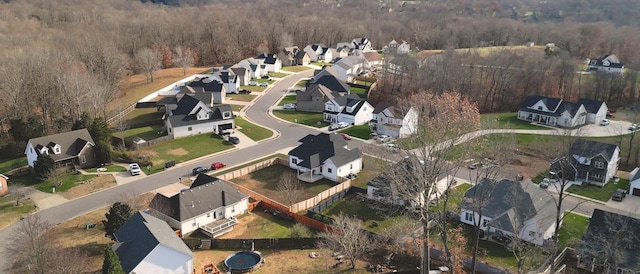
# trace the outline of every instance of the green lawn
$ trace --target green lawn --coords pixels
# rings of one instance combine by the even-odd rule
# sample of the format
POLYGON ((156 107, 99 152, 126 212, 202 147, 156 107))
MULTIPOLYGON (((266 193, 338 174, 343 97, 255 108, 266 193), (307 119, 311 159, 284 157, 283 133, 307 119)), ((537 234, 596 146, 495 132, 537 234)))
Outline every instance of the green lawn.
POLYGON ((241 117, 237 116, 235 120, 236 125, 240 128, 239 131, 246 135, 253 140, 256 141, 262 140, 270 137, 273 135, 272 131, 267 129, 251 123, 241 117))
POLYGON ((288 155, 280 154, 278 152, 278 154, 267 156, 250 162, 227 169, 226 168, 221 171, 214 173, 213 176, 216 176, 240 169, 272 158, 278 157, 284 159, 288 159, 288 155))
POLYGON ((535 125, 530 122, 519 120, 517 118, 517 113, 513 112, 511 113, 501 113, 481 114, 481 125, 482 129, 500 128, 503 129, 517 129, 540 130, 547 130, 551 128, 535 125))
POLYGON ((355 87, 350 87, 350 93, 357 94, 366 95, 367 91, 363 88, 355 87))
POLYGON ((306 79, 305 80, 301 80, 297 82, 295 86, 298 87, 305 87, 307 82, 310 80, 306 79))
POLYGON ((329 123, 322 121, 323 117, 323 113, 317 113, 296 111, 284 110, 274 110, 273 113, 276 116, 282 119, 290 122, 302 124, 311 126, 319 128, 324 127, 329 125, 329 123))
POLYGON ((558 238, 561 249, 568 247, 577 248, 580 243, 582 236, 586 232, 589 222, 590 218, 588 217, 570 212, 565 212, 563 223, 560 229, 558 238))
POLYGON ((246 106, 242 105, 230 105, 231 109, 234 111, 240 111, 246 106))
POLYGON ((356 80, 356 84, 367 86, 371 86, 373 83, 374 82, 368 81, 356 80))
POLYGON ((366 202, 359 202, 354 199, 347 198, 334 203, 322 212, 322 214, 330 216, 336 216, 341 213, 348 216, 355 217, 363 221, 362 225, 364 229, 374 232, 378 232, 400 221, 409 217, 405 215, 398 215, 390 216, 374 209, 368 207, 366 202), (373 225, 374 221, 378 225, 373 225))
POLYGON ((281 78, 288 76, 289 74, 278 72, 268 72, 268 74, 270 77, 281 78))
POLYGON ((0 159, 0 173, 5 173, 16 168, 22 167, 27 165, 27 161, 26 157, 20 157, 22 158, 8 159, 3 159, 5 158, 0 159))
POLYGON ((291 103, 295 104, 297 103, 296 96, 297 95, 285 95, 281 100, 278 105, 281 106, 282 106, 287 103, 291 103))
POLYGON ((257 79, 252 80, 258 83, 264 83, 262 82, 270 84, 274 82, 273 80, 269 79, 255 78, 257 79))
POLYGON ((266 87, 254 86, 242 86, 239 88, 246 90, 248 90, 254 92, 260 92, 264 91, 266 87))
POLYGON ((251 102, 257 95, 245 94, 228 94, 227 97, 229 99, 237 101, 247 102, 251 102))
POLYGON ((157 111, 155 107, 151 108, 137 108, 133 110, 133 111, 126 115, 125 119, 128 125, 134 124, 155 121, 161 121, 163 113, 157 111))
MULTIPOLYGON (((54 183, 50 180, 44 181, 35 178, 33 174, 26 174, 28 175, 15 176, 11 177, 10 184, 18 184, 26 186, 33 186, 39 190, 44 192, 51 193, 53 190, 54 183)), ((98 175, 69 174, 68 174, 61 177, 61 185, 56 188, 55 192, 63 192, 82 182, 90 180, 98 176, 98 175)))
MULTIPOLYGON (((131 139, 136 136, 141 138, 145 140, 149 140, 164 136, 165 135, 157 133, 162 130, 163 125, 153 125, 149 126, 142 127, 129 129, 124 131, 123 135, 125 139, 131 139)), ((120 137, 121 135, 118 131, 111 134, 116 137, 120 137)))
POLYGON ((282 67, 283 72, 284 71, 295 72, 300 72, 312 69, 312 68, 305 66, 285 66, 287 67, 282 67))
POLYGON ((345 133, 351 136, 366 140, 367 140, 371 138, 369 125, 357 125, 359 126, 354 126, 338 131, 344 133, 345 133))
MULTIPOLYGON (((108 166, 102 167, 108 169, 104 172, 118 172, 127 171, 127 168, 117 165, 110 165, 108 166)), ((97 169, 99 168, 92 168, 90 169, 85 169, 86 172, 94 173, 98 172, 97 169)))
POLYGON ((629 189, 629 181, 625 179, 620 179, 619 183, 611 182, 607 183, 604 187, 600 187, 586 184, 580 185, 582 186, 573 185, 568 188, 567 191, 574 194, 583 196, 605 202, 609 201, 614 191, 619 188, 627 190, 629 189))
POLYGON ((363 162, 363 167, 362 172, 358 173, 358 177, 352 180, 352 186, 355 186, 366 189, 367 187, 367 183, 373 179, 381 174, 381 171, 389 167, 391 164, 385 160, 365 155, 364 154, 362 158, 363 162))
POLYGON ((197 135, 178 139, 146 148, 145 151, 149 151, 153 165, 151 169, 151 173, 155 173, 164 170, 164 163, 170 161, 175 161, 179 163, 229 149, 234 147, 230 144, 229 144, 217 135, 213 134, 201 134, 197 135))
POLYGON ((0 218, 0 228, 4 228, 5 226, 10 224, 16 221, 22 217, 34 211, 34 202, 30 199, 20 199, 19 205, 16 207, 16 198, 10 193, 5 196, 0 198, 0 212, 2 212, 2 218, 0 218))
POLYGON ((327 65, 327 63, 323 62, 313 61, 315 62, 310 62, 311 65, 322 66, 327 65))

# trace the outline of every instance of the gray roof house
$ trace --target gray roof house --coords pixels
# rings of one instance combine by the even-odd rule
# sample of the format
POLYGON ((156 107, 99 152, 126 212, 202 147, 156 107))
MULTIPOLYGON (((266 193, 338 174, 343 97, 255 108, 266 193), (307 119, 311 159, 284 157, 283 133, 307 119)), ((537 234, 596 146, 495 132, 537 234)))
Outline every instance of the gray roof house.
POLYGON ((423 203, 424 199, 423 195, 417 190, 410 189, 416 195, 412 196, 408 195, 409 189, 405 190, 399 190, 398 182, 408 181, 412 181, 416 178, 414 170, 415 170, 417 164, 421 164, 415 156, 411 157, 404 158, 367 183, 367 198, 377 200, 386 203, 409 207, 414 207, 423 203))
POLYGON ((235 216, 248 212, 248 195, 239 191, 229 182, 204 174, 199 174, 189 189, 182 190, 181 192, 170 197, 167 197, 161 194, 156 194, 149 206, 151 214, 167 222, 173 229, 179 229, 182 235, 187 235, 199 229, 203 233, 211 237, 216 237, 232 230, 237 221, 235 216))
POLYGON ((517 182, 505 179, 497 181, 485 178, 479 183, 467 190, 460 206, 461 211, 460 216, 461 222, 471 225, 480 224, 482 230, 492 237, 497 234, 516 238, 538 245, 542 245, 552 236, 555 229, 555 209, 552 197, 542 189, 528 180, 517 182))
POLYGON ((58 166, 68 165, 79 166, 82 168, 95 166, 98 164, 95 154, 95 143, 87 129, 80 129, 72 131, 30 139, 27 143, 25 150, 28 165, 33 168, 34 163, 41 154, 49 154, 58 166))
POLYGON ((323 111, 325 107, 325 103, 329 100, 334 98, 340 96, 340 94, 331 90, 325 86, 321 84, 311 84, 304 90, 298 91, 296 94, 296 109, 299 111, 311 112, 315 112, 319 113, 323 111))
POLYGON ((577 249, 577 267, 592 273, 616 274, 621 273, 636 273, 640 272, 640 260, 638 260, 638 254, 640 254, 640 234, 636 233, 640 225, 640 219, 635 218, 599 209, 595 209, 590 220, 586 233, 583 235, 581 244, 577 249))
POLYGON ((588 66, 587 71, 598 71, 602 72, 611 73, 622 74, 624 71, 624 66, 616 56, 612 54, 606 55, 600 58, 587 59, 588 66))
POLYGON ((140 210, 132 216, 123 226, 114 233, 117 242, 112 247, 119 258, 122 268, 127 273, 183 273, 188 274, 193 273, 193 261, 194 255, 186 245, 175 233, 167 223, 140 210))
POLYGON ((609 182, 615 175, 617 171, 620 158, 620 150, 617 145, 582 139, 577 139, 563 156, 557 158, 552 161, 550 171, 555 172, 563 179, 568 180, 603 186, 609 182))
MULTIPOLYGON (((587 122, 588 113, 584 105, 580 103, 574 103, 562 100, 562 99, 536 95, 532 96, 527 96, 523 102, 518 112, 518 119, 551 126, 555 126, 571 128, 583 125, 587 122)), ((595 119, 596 115, 592 118, 595 119)))
POLYGON ((234 116, 230 105, 216 105, 212 106, 203 102, 188 94, 184 94, 179 100, 176 105, 167 105, 165 113, 163 117, 167 132, 175 138, 184 137, 199 134, 212 132, 217 134, 221 134, 225 130, 234 128, 234 116))
POLYGON ((350 92, 350 86, 345 82, 340 80, 337 73, 334 68, 326 66, 320 70, 316 70, 313 77, 307 82, 306 86, 307 88, 311 85, 316 84, 321 84, 333 91, 338 93, 342 95, 349 94, 350 92))
POLYGON ((317 135, 310 134, 299 140, 300 144, 289 152, 289 164, 290 168, 297 170, 299 179, 307 182, 314 182, 323 178, 331 180, 335 182, 340 182, 349 174, 356 174, 362 170, 362 153, 358 148, 348 149, 348 144, 340 134, 334 134, 320 133, 317 135))

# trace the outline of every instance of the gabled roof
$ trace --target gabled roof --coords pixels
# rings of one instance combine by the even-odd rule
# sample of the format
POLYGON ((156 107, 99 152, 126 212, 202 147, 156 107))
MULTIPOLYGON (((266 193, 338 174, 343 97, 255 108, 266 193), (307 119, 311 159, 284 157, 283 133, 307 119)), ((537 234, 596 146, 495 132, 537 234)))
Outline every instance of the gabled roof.
POLYGON ((569 112, 572 118, 575 115, 582 105, 578 103, 574 103, 566 101, 562 101, 556 112, 557 115, 559 115, 565 111, 569 112))
POLYGON ((149 207, 159 211, 177 221, 182 222, 224 206, 234 204, 249 197, 235 188, 229 182, 204 174, 199 174, 190 189, 181 192, 171 197, 167 197, 156 193, 149 207))
POLYGON ((579 98, 578 102, 576 103, 584 105, 585 108, 588 113, 597 113, 600 108, 605 104, 603 101, 591 100, 589 99, 579 98))
POLYGON ((362 100, 357 94, 347 94, 349 95, 339 96, 334 98, 333 101, 335 101, 338 105, 342 107, 353 106, 362 100))
POLYGON ((375 107, 373 111, 373 114, 377 114, 381 112, 390 107, 394 106, 395 104, 391 102, 379 102, 375 107))
POLYGON ((329 159, 338 167, 362 157, 360 150, 356 148, 354 149, 350 149, 346 148, 348 144, 340 135, 336 134, 319 133, 318 135, 309 134, 298 141, 302 143, 287 154, 296 157, 300 160, 296 165, 308 168, 314 168, 319 166, 329 159))
POLYGON ((640 236, 637 232, 638 227, 640 227, 640 219, 635 218, 601 210, 596 208, 593 213, 586 232, 582 237, 582 241, 578 249, 579 254, 589 260, 592 258, 602 261, 607 261, 611 264, 613 272, 617 268, 633 270, 631 273, 637 273, 640 269, 640 260, 638 260, 638 255, 640 251, 640 236))
POLYGON ((321 84, 333 91, 338 92, 349 92, 350 86, 336 77, 337 73, 333 68, 325 67, 321 70, 317 71, 311 79, 307 83, 307 88, 314 84, 321 84))
POLYGON ((617 145, 604 143, 585 139, 580 138, 574 141, 570 148, 570 153, 573 155, 578 155, 590 159, 595 157, 601 154, 607 161, 611 161, 615 151, 618 147, 617 145))
MULTIPOLYGON (((412 181, 416 180, 416 173, 421 172, 419 169, 415 171, 417 163, 421 163, 415 156, 412 156, 404 158, 386 169, 382 174, 376 177, 367 183, 367 186, 371 186, 377 189, 374 193, 375 197, 399 199, 398 195, 397 182, 412 181)), ((418 194, 417 187, 416 188, 416 194, 418 194)))
POLYGON ((114 246, 114 252, 118 255, 123 270, 127 273, 131 272, 148 255, 159 245, 169 248, 193 258, 193 254, 183 241, 178 237, 167 223, 146 213, 139 211, 132 216, 123 226, 114 233, 117 242, 114 246))
POLYGON ((600 59, 593 58, 592 60, 595 60, 595 66, 603 66, 607 67, 620 68, 624 67, 624 66, 615 55, 611 54, 610 55, 606 55, 604 56, 600 59), (604 62, 606 59, 609 63, 609 65, 605 66, 604 62))
POLYGON ((520 109, 524 109, 531 110, 530 108, 540 101, 547 106, 548 109, 553 111, 559 108, 560 105, 562 101, 562 99, 543 96, 538 95, 535 95, 531 96, 527 96, 523 102, 520 109))
POLYGON ((382 56, 376 51, 372 51, 370 52, 365 52, 363 53, 363 57, 369 62, 379 61, 382 60, 382 56))
POLYGON ((305 90, 299 91, 296 95, 296 100, 301 101, 307 101, 312 100, 312 96, 323 96, 325 99, 322 101, 325 102, 330 99, 340 96, 337 92, 334 92, 321 84, 313 84, 308 86, 305 90))
MULTIPOLYGON (((205 120, 198 120, 192 115, 190 115, 195 109, 201 101, 187 94, 186 94, 178 101, 177 106, 174 110, 170 110, 171 114, 165 118, 170 120, 171 124, 175 127, 197 124, 206 123, 214 121, 225 120, 233 121, 233 115, 229 118, 225 119, 223 113, 227 112, 232 114, 232 110, 230 106, 226 104, 219 105, 208 107, 211 112, 209 114, 209 119, 205 120)), ((205 106, 209 106, 206 102, 205 106)))
POLYGON ((274 54, 263 53, 256 57, 258 59, 264 59, 264 64, 276 64, 277 60, 278 60, 276 55, 274 54))
MULTIPOLYGON (((87 145, 94 147, 95 143, 87 129, 76 130, 67 132, 30 139, 29 142, 34 148, 48 147, 50 155, 54 161, 57 161, 77 157, 80 153, 87 145), (48 144, 60 145, 61 153, 59 154, 53 154, 53 148, 48 144)), ((39 150, 35 153, 39 155, 39 150)))
POLYGON ((207 78, 203 78, 201 79, 195 80, 187 84, 187 86, 197 88, 195 87, 200 87, 204 89, 204 91, 209 92, 222 92, 224 84, 220 82, 207 78))
POLYGON ((477 206, 474 197, 484 197, 485 201, 482 207, 482 215, 491 218, 490 226, 506 231, 515 233, 522 228, 524 222, 536 216, 537 212, 530 194, 525 191, 521 182, 516 182, 505 179, 499 181, 491 180, 486 178, 466 191, 460 207, 465 210, 476 211, 477 206))

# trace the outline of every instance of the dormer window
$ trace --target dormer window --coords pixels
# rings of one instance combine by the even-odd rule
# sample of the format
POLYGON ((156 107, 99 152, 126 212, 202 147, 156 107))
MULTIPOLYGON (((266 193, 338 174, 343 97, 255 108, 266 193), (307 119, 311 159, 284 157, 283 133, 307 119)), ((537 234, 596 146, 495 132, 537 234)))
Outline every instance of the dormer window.
POLYGON ((232 117, 232 113, 228 111, 226 111, 222 113, 223 118, 226 119, 230 118, 232 117))
POLYGON ((54 154, 60 154, 61 152, 61 146, 57 144, 53 147, 53 150, 54 154))
POLYGON ((542 106, 538 106, 538 110, 543 110, 543 107, 542 106))
POLYGON ((347 112, 352 112, 353 110, 353 108, 351 107, 347 107, 347 112))

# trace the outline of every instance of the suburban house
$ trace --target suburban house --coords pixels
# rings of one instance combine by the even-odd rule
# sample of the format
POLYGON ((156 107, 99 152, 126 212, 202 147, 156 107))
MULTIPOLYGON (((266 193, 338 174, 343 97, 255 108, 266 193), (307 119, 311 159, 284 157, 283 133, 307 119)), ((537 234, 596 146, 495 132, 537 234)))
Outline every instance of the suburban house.
POLYGON ((353 48, 362 51, 360 52, 364 52, 373 51, 371 42, 369 39, 365 38, 356 38, 352 40, 351 44, 351 48, 353 48))
MULTIPOLYGON (((211 79, 207 77, 207 78, 196 79, 190 82, 177 94, 176 93, 176 98, 179 99, 181 93, 184 94, 188 94, 197 98, 204 102, 210 103, 210 105, 215 104, 223 104, 225 100, 227 91, 226 85, 221 82, 211 79)), ((163 102, 161 100, 158 102, 165 105, 167 101, 163 102)), ((178 102, 175 100, 174 104, 178 102)))
POLYGON ((604 102, 585 99, 581 99, 576 103, 566 101, 562 99, 536 95, 532 96, 527 96, 521 106, 518 112, 518 120, 529 121, 545 125, 571 128, 583 125, 588 122, 591 123, 599 123, 602 119, 606 118, 607 107, 604 102))
POLYGON ((208 81, 212 82, 216 81, 223 84, 227 93, 236 94, 239 92, 240 82, 237 76, 231 70, 225 69, 214 69, 214 72, 208 77, 208 81))
POLYGON ((341 46, 343 47, 334 48, 330 48, 329 50, 331 53, 331 55, 332 59, 328 62, 335 60, 334 59, 342 58, 348 56, 351 49, 347 46, 341 46))
POLYGON ((81 129, 73 131, 51 135, 30 139, 26 146, 25 152, 28 164, 32 169, 39 155, 46 154, 50 155, 55 162, 57 166, 64 166, 68 165, 77 166, 83 168, 96 166, 98 164, 95 154, 95 143, 87 129, 81 129))
POLYGON ((298 91, 296 94, 296 108, 298 111, 311 112, 322 113, 325 109, 325 103, 329 100, 342 95, 339 94, 331 90, 325 86, 321 84, 313 84, 308 86, 305 90, 298 91))
POLYGON ((366 124, 372 120, 374 108, 365 100, 362 100, 356 93, 343 96, 339 96, 332 98, 324 103, 323 120, 330 123, 335 123, 344 122, 351 125, 361 125, 366 124))
POLYGON ((595 58, 591 59, 587 59, 588 65, 587 70, 592 71, 598 71, 602 72, 622 74, 624 70, 624 66, 616 56, 611 54, 612 55, 606 55, 600 59, 595 58))
POLYGON ((245 86, 249 84, 251 77, 249 70, 237 64, 236 64, 229 68, 232 72, 234 74, 237 76, 237 80, 240 86, 245 86))
POLYGON ((634 196, 640 196, 640 167, 636 167, 631 173, 630 171, 629 178, 630 186, 628 192, 630 194, 634 196))
POLYGON ((411 56, 405 54, 403 55, 397 55, 390 59, 387 63, 386 72, 394 74, 399 75, 415 72, 419 65, 417 61, 411 56))
POLYGON ((368 64, 370 70, 374 70, 376 68, 381 68, 384 64, 384 60, 380 54, 376 51, 371 51, 373 52, 366 52, 361 55, 365 58, 367 64, 368 64))
POLYGON ((416 177, 412 175, 415 167, 419 160, 414 157, 407 157, 396 163, 384 172, 367 183, 367 198, 380 201, 380 202, 414 208, 423 204, 424 202, 424 194, 414 190, 415 195, 408 195, 410 191, 406 190, 401 190, 397 182, 412 181, 416 177))
POLYGON ((352 82, 354 77, 366 72, 369 67, 369 65, 363 55, 357 55, 355 56, 350 56, 344 57, 336 61, 332 67, 336 72, 336 77, 340 80, 346 82, 352 82))
POLYGON ((418 124, 418 114, 412 107, 407 110, 395 105, 388 103, 381 103, 373 109, 371 127, 379 135, 386 135, 395 138, 403 138, 411 135, 416 132, 418 124))
POLYGON ((399 44, 396 40, 392 40, 389 44, 384 47, 383 48, 383 53, 390 54, 408 54, 410 50, 410 45, 404 40, 400 40, 403 42, 399 44))
POLYGON ((326 66, 319 70, 314 71, 314 75, 307 81, 306 88, 314 84, 321 84, 333 91, 338 93, 341 95, 345 95, 350 93, 350 86, 345 82, 339 79, 336 70, 332 67, 326 66))
POLYGON ((213 238, 219 236, 232 230, 237 223, 236 216, 246 213, 248 210, 248 200, 249 196, 234 188, 231 183, 225 181, 205 174, 199 174, 194 181, 189 189, 182 190, 181 192, 170 197, 167 197, 159 193, 155 195, 149 206, 151 214, 167 222, 173 229, 180 230, 180 234, 183 236, 187 235, 199 229, 203 233, 213 238))
POLYGON ((281 60, 283 66, 307 65, 308 65, 311 60, 307 52, 300 50, 296 45, 291 47, 286 47, 279 52, 277 56, 279 60, 281 60))
POLYGON ((280 72, 282 65, 281 60, 274 54, 263 53, 256 57, 260 65, 264 65, 265 71, 263 71, 263 75, 265 75, 269 72, 280 72))
POLYGON ((247 58, 237 63, 237 65, 246 69, 249 73, 249 78, 258 78, 262 76, 267 74, 267 71, 263 72, 261 68, 260 61, 254 58, 247 58))
POLYGON ((311 61, 327 62, 331 62, 334 58, 333 53, 328 47, 323 44, 310 44, 312 45, 307 45, 303 50, 308 54, 311 61))
POLYGON ((219 105, 211 106, 185 93, 181 98, 178 99, 177 104, 170 104, 165 107, 166 111, 163 117, 165 124, 165 128, 168 134, 173 135, 173 138, 177 138, 212 132, 218 134, 222 133, 225 130, 235 128, 233 111, 229 105, 219 105))
POLYGON ((0 174, 0 197, 6 195, 8 192, 8 181, 9 177, 2 174, 0 174))
POLYGON ((564 156, 554 159, 551 163, 550 171, 560 174, 562 179, 603 186, 609 182, 615 175, 617 171, 620 158, 620 148, 616 145, 583 139, 577 139, 571 146, 568 151, 564 156))
POLYGON ((289 167, 297 170, 298 178, 303 181, 308 182, 314 182, 323 178, 338 182, 343 178, 350 174, 358 174, 362 169, 362 153, 358 148, 350 149, 347 147, 348 143, 340 134, 334 134, 320 133, 317 135, 310 134, 299 140, 300 144, 289 152, 289 167))
POLYGON ((501 235, 518 239, 538 245, 543 245, 547 239, 551 238, 555 229, 556 216, 553 198, 541 188, 527 180, 518 182, 505 179, 495 180, 485 178, 466 191, 460 206, 460 221, 466 224, 473 225, 480 223, 480 227, 490 239, 494 235, 501 235))
POLYGON ((602 210, 596 208, 593 213, 586 232, 582 237, 582 241, 577 250, 577 267, 592 273, 617 274, 624 273, 637 273, 640 269, 640 260, 638 260, 638 249, 640 246, 640 236, 637 232, 638 227, 640 227, 640 220, 632 217, 602 210))
POLYGON ((193 261, 194 255, 189 248, 174 232, 166 222, 139 210, 125 223, 114 234, 116 242, 112 247, 119 259, 122 267, 125 273, 180 273, 189 274, 193 273, 194 267, 193 261))

